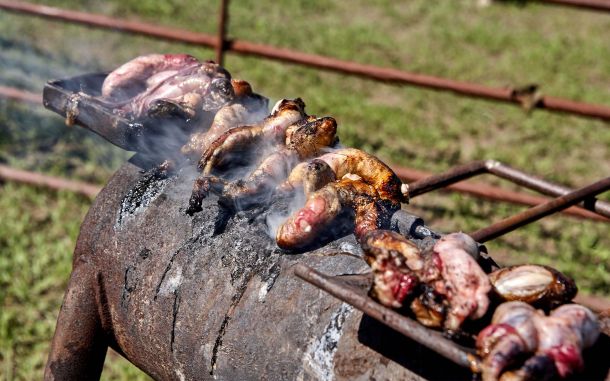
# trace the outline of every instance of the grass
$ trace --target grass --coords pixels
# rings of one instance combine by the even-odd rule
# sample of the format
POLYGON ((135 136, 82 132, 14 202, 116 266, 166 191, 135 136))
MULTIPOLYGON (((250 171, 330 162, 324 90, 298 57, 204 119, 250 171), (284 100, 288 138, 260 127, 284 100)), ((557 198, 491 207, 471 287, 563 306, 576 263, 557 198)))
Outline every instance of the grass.
MULTIPOLYGON (((537 82, 544 94, 609 105, 610 46, 605 42, 610 20, 606 14, 517 2, 494 2, 490 7, 477 7, 475 1, 408 1, 286 1, 280 6, 269 1, 244 0, 230 3, 230 33, 232 37, 361 62, 503 87, 537 82)), ((373 152, 389 162, 437 172, 475 159, 493 158, 560 183, 578 187, 610 173, 610 129, 608 123, 541 111, 528 114, 514 106, 481 101, 410 87, 398 87, 291 65, 229 54, 225 66, 237 77, 249 80, 255 89, 273 99, 302 96, 310 113, 335 116, 343 143, 373 152)), ((89 205, 89 199, 5 183, 0 190, 0 379, 39 379, 70 269, 70 260, 79 225, 89 205)), ((58 23, 0 12, 0 84, 40 92, 45 80, 109 69, 135 56, 151 52, 186 52, 205 59, 214 56, 211 50, 58 23)), ((103 184, 129 155, 79 128, 66 128, 60 118, 41 109, 0 100, 0 162, 19 167, 103 184)), ((607 225, 558 216, 554 216, 489 243, 489 251, 503 263, 539 262, 552 265, 576 278, 583 291, 610 296, 610 238, 607 225)), ((132 0, 99 2, 68 0, 53 0, 45 4, 124 17, 208 33, 214 33, 218 2, 132 0)), ((477 200, 466 196, 435 193, 414 200, 409 208, 438 230, 472 231, 521 209, 514 206, 477 200)), ((109 355, 103 379, 146 379, 117 355, 109 355)), ((502 181, 485 178, 489 182, 513 188, 502 181)))

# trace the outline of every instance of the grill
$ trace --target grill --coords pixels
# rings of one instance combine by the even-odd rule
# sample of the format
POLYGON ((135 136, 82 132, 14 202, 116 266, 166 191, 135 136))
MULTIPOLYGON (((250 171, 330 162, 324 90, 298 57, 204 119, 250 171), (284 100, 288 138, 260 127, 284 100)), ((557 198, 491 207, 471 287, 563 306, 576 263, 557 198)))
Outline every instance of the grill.
MULTIPOLYGON (((107 346, 116 350, 141 369, 157 379, 421 379, 469 379, 480 363, 472 348, 464 347, 377 303, 366 294, 372 281, 358 244, 351 234, 323 244, 299 255, 284 255, 266 232, 267 209, 240 212, 229 221, 221 235, 216 233, 219 210, 215 197, 205 199, 202 212, 190 217, 184 213, 195 171, 183 165, 172 178, 159 177, 155 167, 164 159, 155 152, 178 152, 179 145, 166 147, 163 130, 188 131, 190 123, 179 120, 131 120, 117 114, 93 97, 98 94, 105 74, 93 74, 48 83, 43 94, 45 106, 124 149, 139 152, 117 172, 97 198, 81 228, 69 288, 61 311, 46 373, 56 379, 76 379, 100 375, 107 346)), ((409 184, 412 198, 478 174, 491 173, 558 198, 469 234, 481 244, 533 221, 581 202, 583 207, 610 218, 610 206, 593 198, 610 187, 610 177, 574 191, 491 161, 473 163, 409 184)), ((431 246, 441 235, 425 225, 423 219, 400 210, 391 218, 394 229, 413 238, 421 250, 431 246)), ((585 355, 586 371, 577 376, 603 380, 609 372, 604 356, 610 348, 608 322, 602 316, 605 333, 585 355)), ((486 272, 497 266, 490 256, 483 256, 482 266, 486 272)), ((283 209, 281 202, 271 208, 283 209)))

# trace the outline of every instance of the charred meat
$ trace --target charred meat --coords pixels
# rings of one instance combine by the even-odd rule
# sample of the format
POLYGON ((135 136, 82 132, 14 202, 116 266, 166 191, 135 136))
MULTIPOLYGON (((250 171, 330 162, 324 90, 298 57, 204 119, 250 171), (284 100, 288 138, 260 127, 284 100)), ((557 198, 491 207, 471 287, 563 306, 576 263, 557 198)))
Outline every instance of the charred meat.
POLYGON ((215 115, 212 123, 209 129, 205 128, 192 134, 189 140, 181 149, 182 154, 194 160, 199 160, 207 148, 222 134, 232 128, 244 125, 250 125, 254 123, 260 123, 268 114, 268 99, 260 95, 253 92, 250 84, 245 81, 232 79, 231 83, 236 97, 228 104, 220 108, 215 115))
POLYGON ((367 232, 379 229, 388 229, 391 215, 400 208, 400 204, 381 199, 374 187, 361 180, 346 177, 340 180, 330 183, 310 194, 304 206, 291 215, 279 228, 276 235, 276 241, 279 247, 288 250, 299 250, 308 246, 324 231, 331 230, 330 227, 341 213, 346 210, 353 212, 354 216, 354 233, 359 242, 367 232))

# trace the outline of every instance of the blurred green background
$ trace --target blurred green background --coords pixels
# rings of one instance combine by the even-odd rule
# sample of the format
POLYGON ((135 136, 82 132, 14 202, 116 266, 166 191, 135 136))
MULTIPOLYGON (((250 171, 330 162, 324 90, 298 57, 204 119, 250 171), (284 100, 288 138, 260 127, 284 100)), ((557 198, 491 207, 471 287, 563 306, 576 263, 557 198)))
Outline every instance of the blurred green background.
MULTIPOLYGON (((479 0, 342 1, 234 1, 230 5, 229 36, 291 49, 499 87, 537 83, 545 94, 610 106, 610 15, 519 1, 498 1, 482 7, 479 0)), ((249 80, 255 90, 273 99, 302 96, 310 114, 331 115, 338 119, 341 142, 375 153, 387 162, 437 172, 472 160, 492 158, 565 185, 582 186, 610 173, 610 124, 599 121, 540 111, 527 113, 515 106, 476 100, 410 87, 399 87, 270 61, 227 54, 225 65, 234 77, 249 80)), ((0 379, 39 380, 71 267, 71 257, 80 224, 92 200, 72 194, 8 183, 0 185, 0 379)), ((48 21, 0 11, 0 84, 40 93, 45 81, 88 72, 107 71, 136 56, 154 52, 186 52, 203 59, 213 59, 213 50, 48 21)), ((78 127, 66 127, 60 117, 40 107, 0 99, 0 164, 101 184, 131 155, 78 127)), ((608 224, 555 215, 488 244, 489 252, 502 264, 529 262, 550 264, 576 278, 582 292, 610 296, 610 240, 608 224)), ((45 1, 45 4, 214 34, 219 2, 131 0, 94 1, 45 1)), ((513 205, 493 203, 461 195, 436 193, 414 199, 409 208, 439 231, 472 231, 522 209, 513 205)), ((112 352, 107 359, 102 379, 111 380, 148 379, 144 374, 112 352)), ((487 177, 485 181, 514 190, 515 186, 487 177)))

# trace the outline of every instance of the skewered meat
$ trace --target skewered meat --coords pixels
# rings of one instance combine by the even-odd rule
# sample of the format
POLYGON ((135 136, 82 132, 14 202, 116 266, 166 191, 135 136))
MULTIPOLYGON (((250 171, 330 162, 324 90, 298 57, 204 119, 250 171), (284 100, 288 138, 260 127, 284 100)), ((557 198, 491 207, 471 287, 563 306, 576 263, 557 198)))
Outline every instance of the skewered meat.
POLYGON ((253 92, 251 87, 246 81, 233 79, 231 82, 235 95, 235 99, 228 104, 224 106, 217 112, 209 129, 195 133, 190 136, 189 140, 181 149, 182 154, 191 158, 191 159, 198 160, 207 147, 223 133, 234 127, 261 122, 268 114, 268 99, 260 95, 253 92))
POLYGON ((449 234, 440 239, 431 250, 421 253, 404 237, 394 232, 370 232, 361 243, 367 260, 373 269, 374 281, 372 296, 382 295, 379 302, 392 307, 401 307, 409 293, 414 292, 410 307, 420 323, 427 326, 440 328, 441 326, 449 333, 457 332, 466 319, 478 319, 485 314, 489 305, 488 294, 491 288, 488 278, 476 261, 478 254, 478 247, 472 238, 462 233, 449 234), (417 281, 418 287, 412 286, 414 276, 417 281))
POLYGON ((222 194, 223 202, 233 206, 241 205, 240 209, 247 208, 250 203, 259 204, 262 198, 269 198, 277 185, 286 178, 295 164, 312 156, 319 155, 321 150, 334 143, 337 125, 333 118, 326 117, 316 119, 304 124, 298 123, 291 126, 287 129, 286 146, 266 157, 250 175, 247 179, 233 181, 226 186, 222 194))
POLYGON ((482 372, 484 381, 499 380, 524 380, 547 379, 557 375, 564 378, 583 367, 582 350, 593 345, 601 332, 595 314, 583 306, 572 304, 562 306, 552 312, 550 316, 546 316, 540 311, 523 302, 514 301, 501 304, 494 314, 491 325, 481 331, 477 339, 477 349, 483 359, 482 372), (516 369, 507 370, 522 362, 521 366, 516 369))
POLYGON ((366 235, 361 244, 367 263, 371 266, 374 276, 370 295, 384 305, 395 308, 401 308, 405 299, 410 295, 419 282, 417 275, 423 268, 424 262, 418 247, 412 242, 395 232, 387 230, 373 230, 366 235))
POLYGON ((233 128, 222 134, 206 149, 201 158, 198 166, 204 176, 211 174, 212 170, 222 164, 227 157, 234 153, 258 146, 264 141, 270 142, 278 139, 282 144, 285 140, 286 129, 291 125, 298 122, 306 117, 305 110, 305 103, 299 98, 292 100, 286 99, 279 101, 271 115, 264 119, 261 123, 254 125, 242 126, 233 128))
POLYGON ((577 288, 573 280, 551 267, 539 265, 518 265, 499 269, 489 274, 489 277, 495 292, 499 297, 506 301, 517 300, 541 307, 546 308, 551 308, 570 301, 577 294, 577 288))
POLYGON ((426 283, 432 285, 437 293, 446 297, 449 307, 444 324, 445 330, 458 330, 466 318, 475 319, 482 317, 485 313, 489 304, 488 292, 492 289, 488 278, 476 261, 478 254, 478 248, 475 241, 469 236, 463 233, 453 233, 442 237, 434 246, 432 257, 438 256, 438 260, 429 261, 435 265, 434 271, 429 266, 421 279, 426 283), (438 270, 441 274, 435 274, 438 270))
MULTIPOLYGON (((353 174, 361 177, 363 181, 371 185, 375 188, 382 199, 386 199, 396 202, 406 202, 408 199, 408 190, 406 186, 387 165, 374 156, 360 150, 352 148, 343 148, 327 153, 315 159, 325 162, 334 173, 336 178, 341 178, 348 174, 353 174)), ((308 166, 306 163, 302 163, 294 169, 285 183, 280 186, 280 190, 288 190, 303 186, 309 186, 306 182, 316 178, 316 170, 320 168, 308 166)))
MULTIPOLYGON (((199 169, 203 172, 195 181, 188 208, 186 213, 191 215, 201 210, 201 202, 213 188, 219 193, 230 183, 224 179, 211 175, 212 170, 225 164, 229 161, 241 158, 243 160, 244 152, 257 147, 268 148, 264 145, 273 147, 279 144, 283 146, 287 129, 292 125, 304 126, 309 122, 314 122, 315 118, 306 116, 304 110, 305 105, 300 98, 293 100, 282 100, 277 103, 272 114, 260 123, 255 125, 241 126, 233 128, 220 135, 205 151, 199 163, 199 169)), ((258 169, 252 173, 248 181, 234 184, 228 194, 228 200, 232 195, 239 199, 239 194, 255 196, 257 188, 256 184, 263 189, 265 180, 271 180, 277 177, 284 178, 283 172, 287 172, 296 163, 291 163, 294 153, 290 151, 282 151, 263 161, 258 169), (284 169, 284 165, 289 165, 289 169, 284 169)), ((336 131, 336 123, 333 132, 333 139, 336 131)))
POLYGON ((279 247, 288 250, 299 250, 308 246, 325 231, 329 230, 333 222, 343 210, 348 209, 354 211, 354 233, 359 242, 367 232, 378 229, 388 229, 391 215, 400 208, 400 204, 386 200, 382 200, 374 187, 362 181, 346 177, 340 180, 330 183, 319 190, 310 194, 304 206, 289 217, 279 228, 276 235, 276 241, 279 247))
POLYGON ((102 101, 111 105, 122 112, 134 117, 148 116, 164 116, 168 114, 176 114, 186 118, 193 118, 200 109, 206 111, 214 111, 233 99, 234 93, 230 80, 230 74, 218 65, 210 61, 202 63, 193 57, 186 55, 165 55, 154 54, 135 58, 109 74, 102 87, 102 101))

